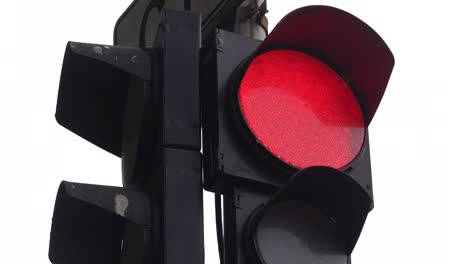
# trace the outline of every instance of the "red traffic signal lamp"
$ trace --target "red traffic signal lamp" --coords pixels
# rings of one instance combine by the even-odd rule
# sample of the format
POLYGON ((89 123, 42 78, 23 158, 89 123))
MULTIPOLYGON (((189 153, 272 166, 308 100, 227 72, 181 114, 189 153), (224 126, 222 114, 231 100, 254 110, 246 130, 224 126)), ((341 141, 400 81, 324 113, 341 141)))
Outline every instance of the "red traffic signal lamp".
POLYGON ((229 32, 219 30, 211 47, 205 50, 205 63, 202 69, 202 85, 205 188, 224 195, 224 239, 223 260, 227 263, 260 263, 269 264, 289 262, 298 263, 349 263, 351 253, 357 241, 367 215, 373 205, 368 133, 367 129, 382 98, 394 64, 393 55, 385 43, 376 32, 358 18, 342 10, 325 6, 309 6, 294 11, 283 18, 263 42, 251 39, 229 32))
POLYGON ((343 78, 324 63, 305 53, 293 50, 277 49, 260 54, 251 61, 241 81, 237 94, 240 113, 254 138, 269 152, 279 160, 292 167, 300 169, 311 166, 328 166, 336 168, 344 167, 357 156, 362 146, 365 132, 363 116, 361 109, 357 100, 349 86, 343 78))

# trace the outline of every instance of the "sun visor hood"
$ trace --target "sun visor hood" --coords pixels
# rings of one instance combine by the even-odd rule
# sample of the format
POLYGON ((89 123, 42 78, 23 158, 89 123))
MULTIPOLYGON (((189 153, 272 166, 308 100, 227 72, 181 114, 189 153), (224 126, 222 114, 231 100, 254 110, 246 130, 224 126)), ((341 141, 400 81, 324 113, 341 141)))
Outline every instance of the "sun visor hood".
POLYGON ((273 49, 282 48, 290 48, 309 53, 327 63, 346 79, 352 86, 362 106, 367 125, 369 125, 379 105, 384 93, 394 65, 394 56, 382 38, 370 27, 358 18, 342 10, 327 6, 308 6, 293 11, 283 18, 263 42, 259 48, 260 53, 273 49))
MULTIPOLYGON (((251 218, 250 230, 247 230, 248 233, 255 229, 259 219, 263 217, 280 205, 299 204, 303 207, 302 212, 317 210, 322 214, 332 219, 334 223, 337 227, 344 242, 345 249, 345 253, 350 255, 354 248, 357 242, 371 206, 372 201, 371 198, 357 182, 346 174, 338 170, 328 167, 317 166, 306 168, 296 173, 287 184, 280 189, 274 196, 274 197, 258 209, 251 218)), ((292 211, 286 211, 281 215, 289 215, 292 211)), ((307 231, 303 231, 303 237, 308 237, 307 231)), ((302 229, 299 225, 295 229, 302 229)), ((303 230, 307 230, 307 227, 302 227, 303 230)), ((309 242, 314 240, 311 236, 309 242)))
MULTIPOLYGON (((56 119, 59 124, 101 148, 115 155, 120 157, 122 152, 122 129, 128 91, 131 87, 131 83, 142 82, 151 78, 150 56, 148 51, 137 48, 73 42, 68 42, 66 49, 62 69, 56 109, 56 119)), ((139 84, 134 90, 144 86, 139 84)))

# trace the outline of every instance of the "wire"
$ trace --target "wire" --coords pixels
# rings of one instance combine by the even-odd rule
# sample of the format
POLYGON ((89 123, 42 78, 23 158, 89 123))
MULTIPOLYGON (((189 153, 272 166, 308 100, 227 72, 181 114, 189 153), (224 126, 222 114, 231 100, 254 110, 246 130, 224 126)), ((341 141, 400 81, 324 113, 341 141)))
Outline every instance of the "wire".
MULTIPOLYGON (((160 0, 150 0, 150 1, 143 14, 142 17, 140 28, 139 39, 139 46, 142 47, 146 47, 147 36, 146 34, 148 30, 148 21, 149 17, 154 8, 157 8, 160 13, 165 3, 164 1, 160 0)), ((157 23, 156 25, 152 25, 154 26, 158 26, 157 23)), ((150 22, 155 22, 153 21, 149 21, 150 22)), ((161 16, 161 14, 158 15, 161 16)))
POLYGON ((268 13, 267 6, 267 0, 264 0, 264 1, 258 9, 258 13, 256 19, 257 24, 260 25, 265 32, 266 35, 268 35, 268 29, 261 21, 264 16, 268 13))
POLYGON ((146 45, 146 35, 148 19, 151 12, 156 5, 154 2, 150 2, 148 6, 146 8, 143 14, 141 23, 140 27, 139 38, 139 46, 141 47, 145 47, 146 45))
POLYGON ((218 247, 220 262, 220 264, 224 264, 224 241, 223 228, 222 213, 221 200, 221 195, 219 194, 215 194, 215 205, 216 225, 217 233, 218 247))

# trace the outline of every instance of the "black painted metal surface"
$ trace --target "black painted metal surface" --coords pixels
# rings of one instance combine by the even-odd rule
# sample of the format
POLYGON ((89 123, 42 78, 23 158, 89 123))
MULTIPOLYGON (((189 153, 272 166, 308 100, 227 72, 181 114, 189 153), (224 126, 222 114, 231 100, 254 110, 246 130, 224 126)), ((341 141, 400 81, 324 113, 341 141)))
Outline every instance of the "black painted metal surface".
POLYGON ((201 38, 201 15, 190 12, 165 10, 161 29, 154 41, 156 46, 150 49, 77 43, 68 43, 64 61, 57 106, 57 120, 60 124, 103 149, 122 157, 123 188, 62 182, 57 196, 52 225, 49 256, 52 263, 66 264, 83 263, 159 263, 176 264, 189 263, 202 264, 204 260, 203 233, 203 211, 200 142, 199 77, 198 60, 201 38))

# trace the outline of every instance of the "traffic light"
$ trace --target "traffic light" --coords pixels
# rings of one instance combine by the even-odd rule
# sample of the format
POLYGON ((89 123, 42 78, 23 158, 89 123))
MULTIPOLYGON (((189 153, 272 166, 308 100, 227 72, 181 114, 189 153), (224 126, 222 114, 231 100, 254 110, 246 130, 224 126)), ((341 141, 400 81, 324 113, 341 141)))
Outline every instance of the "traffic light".
POLYGON ((386 88, 394 63, 391 51, 377 33, 358 18, 344 11, 329 6, 309 6, 295 10, 282 19, 264 41, 255 40, 228 31, 218 30, 214 39, 204 51, 201 73, 202 79, 204 188, 223 195, 224 205, 217 199, 217 222, 225 224, 218 231, 222 262, 229 264, 260 263, 267 264, 294 263, 351 263, 350 256, 361 232, 368 213, 373 207, 373 199, 368 132, 368 127, 374 116, 386 88))
POLYGON ((361 20, 344 11, 329 6, 310 6, 298 9, 287 15, 264 40, 252 39, 266 33, 266 1, 252 1, 241 7, 242 0, 228 1, 195 0, 189 1, 163 1, 135 0, 117 22, 114 31, 114 45, 106 45, 69 42, 66 49, 59 88, 56 117, 59 124, 106 151, 121 158, 123 187, 101 186, 63 181, 59 188, 53 216, 49 253, 50 262, 60 264, 153 263, 176 264, 190 263, 202 264, 204 260, 202 189, 215 193, 218 240, 222 264, 302 264, 309 263, 350 264, 351 256, 373 202, 368 129, 384 93, 394 64, 393 55, 379 35, 361 20), (256 28, 249 34, 238 25, 250 20, 256 28), (167 6, 191 11, 167 10, 167 6))
POLYGON ((69 42, 66 48, 61 75, 56 112, 56 118, 59 124, 99 147, 122 159, 122 169, 123 187, 102 186, 68 182, 62 182, 57 195, 52 223, 49 252, 49 258, 52 263, 62 264, 87 263, 91 264, 120 263, 203 263, 203 210, 201 172, 198 61, 201 38, 201 23, 199 15, 191 12, 165 10, 161 19, 160 30, 151 47, 104 45, 69 42), (178 247, 184 247, 184 252, 180 253, 178 247))

